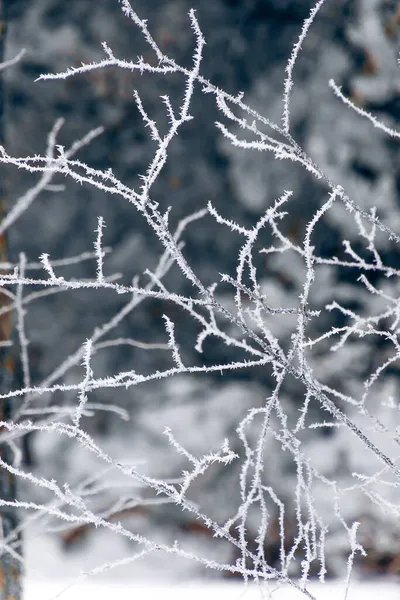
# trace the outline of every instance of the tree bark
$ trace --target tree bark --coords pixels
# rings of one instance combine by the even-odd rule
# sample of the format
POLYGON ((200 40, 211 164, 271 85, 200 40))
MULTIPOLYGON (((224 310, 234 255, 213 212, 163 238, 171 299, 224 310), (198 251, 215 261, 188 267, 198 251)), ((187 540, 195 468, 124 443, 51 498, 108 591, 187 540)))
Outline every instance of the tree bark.
MULTIPOLYGON (((0 547, 0 600, 21 600, 21 563, 15 555, 0 547)), ((10 389, 14 376, 14 362, 8 347, 0 347, 0 392, 4 393, 10 389)), ((3 506, 0 510, 0 541, 6 539, 16 528, 18 521, 18 517, 16 509, 3 506)), ((0 497, 8 502, 16 499, 16 481, 14 476, 4 468, 0 468, 0 497)), ((4 62, 6 32, 7 28, 7 0, 0 0, 0 62, 4 62)), ((12 334, 12 315, 11 311, 0 316, 0 341, 9 341, 12 334)), ((0 144, 4 145, 5 133, 5 97, 2 73, 0 71, 0 144)), ((0 176, 0 220, 6 212, 7 196, 7 180, 4 171, 0 176)), ((12 400, 0 400, 0 420, 5 421, 12 418, 13 407, 12 400)), ((3 461, 9 464, 13 464, 14 454, 9 444, 3 442, 0 446, 0 456, 3 461)), ((7 259, 7 239, 5 234, 0 237, 0 261, 4 263, 7 259)), ((10 300, 4 294, 0 294, 0 307, 4 307, 10 300)), ((20 553, 19 545, 15 552, 20 553)))

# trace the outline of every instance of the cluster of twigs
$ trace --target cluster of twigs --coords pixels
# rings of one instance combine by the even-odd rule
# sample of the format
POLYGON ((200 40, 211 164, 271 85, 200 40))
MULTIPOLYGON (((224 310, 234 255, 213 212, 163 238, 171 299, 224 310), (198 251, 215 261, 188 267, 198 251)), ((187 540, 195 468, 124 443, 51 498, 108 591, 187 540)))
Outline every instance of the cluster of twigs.
MULTIPOLYGON (((0 464, 12 474, 46 490, 53 499, 42 505, 23 499, 0 503, 28 511, 19 530, 34 522, 46 526, 58 519, 64 527, 91 525, 108 529, 138 544, 139 551, 119 561, 99 567, 95 572, 136 560, 159 550, 182 556, 213 569, 239 574, 244 580, 273 581, 293 585, 312 598, 306 584, 317 563, 321 581, 327 573, 325 549, 331 526, 321 514, 314 492, 319 485, 328 489, 332 502, 332 517, 348 535, 348 583, 356 554, 366 554, 357 536, 359 522, 347 522, 340 510, 342 497, 355 489, 365 494, 371 501, 399 515, 400 505, 385 496, 384 487, 398 488, 400 477, 396 451, 382 451, 370 432, 383 433, 397 448, 400 438, 367 407, 373 387, 388 367, 400 358, 399 340, 400 299, 394 285, 388 291, 370 282, 370 272, 395 281, 400 271, 384 264, 376 241, 379 233, 399 245, 400 235, 380 220, 376 210, 369 211, 353 202, 339 182, 333 181, 291 136, 290 108, 294 68, 304 40, 324 0, 317 2, 305 23, 287 64, 280 124, 271 121, 246 105, 242 94, 233 97, 203 77, 200 69, 205 43, 195 12, 188 13, 195 40, 192 68, 182 67, 159 48, 145 21, 138 16, 127 0, 121 0, 122 9, 141 33, 154 54, 155 61, 121 59, 104 43, 105 60, 71 68, 61 73, 41 75, 40 80, 62 79, 109 67, 160 75, 180 74, 185 84, 180 106, 175 107, 168 96, 162 96, 170 127, 164 135, 148 113, 137 91, 133 99, 155 145, 154 155, 137 189, 127 186, 110 170, 94 169, 74 156, 102 132, 94 129, 66 150, 56 142, 62 123, 58 120, 50 134, 46 154, 14 159, 1 147, 0 161, 39 176, 38 183, 18 200, 0 224, 0 234, 10 228, 43 190, 55 189, 53 179, 62 176, 125 199, 154 232, 164 249, 156 270, 146 272, 126 286, 118 282, 118 275, 104 275, 108 249, 103 246, 104 219, 99 216, 93 252, 56 261, 43 252, 38 263, 30 263, 23 253, 18 264, 3 263, 0 284, 9 301, 1 312, 14 311, 23 372, 23 386, 1 395, 0 399, 12 398, 17 406, 12 420, 1 422, 0 442, 13 445, 15 462, 0 464), (243 449, 240 455, 230 449, 231 440, 222 440, 220 449, 197 457, 181 445, 171 429, 164 432, 174 450, 183 456, 189 466, 177 480, 160 480, 143 474, 137 466, 116 461, 82 427, 82 417, 98 410, 111 410, 126 419, 130 416, 119 407, 89 400, 100 389, 126 389, 175 376, 246 369, 253 366, 268 369, 276 382, 264 405, 250 410, 236 428, 243 449), (249 151, 271 152, 276 159, 298 163, 315 177, 328 192, 308 224, 301 244, 290 239, 282 226, 292 200, 292 191, 283 191, 251 229, 219 213, 212 204, 182 220, 172 232, 168 209, 164 214, 152 196, 154 184, 167 162, 170 142, 192 118, 190 110, 194 90, 213 96, 224 122, 215 123, 219 131, 234 145, 249 151), (127 298, 125 305, 109 320, 96 327, 91 336, 37 386, 31 380, 25 315, 30 303, 57 292, 81 289, 110 290, 127 298), (152 502, 171 502, 197 519, 216 537, 223 538, 239 552, 239 559, 228 565, 184 550, 177 542, 171 546, 157 543, 108 518, 111 514, 144 504, 144 498, 122 498, 102 515, 91 510, 87 499, 102 492, 110 470, 158 494, 152 502), (200 328, 195 347, 199 354, 207 337, 237 348, 246 358, 240 361, 201 366, 184 363, 175 335, 176 323, 165 315, 165 344, 149 344, 134 339, 109 337, 120 322, 148 298, 171 301, 193 318, 200 328), (74 489, 22 469, 17 440, 33 431, 65 435, 104 463, 104 469, 74 489), (183 240, 187 227, 208 213, 224 229, 242 239, 235 274, 221 273, 221 282, 231 285, 233 301, 228 309, 219 294, 219 282, 206 287, 185 257, 183 240), (391 351, 365 381, 364 391, 360 398, 332 386, 316 375, 320 347, 324 352, 339 351, 353 339, 381 336, 391 344, 391 351), (353 475, 354 481, 347 488, 315 467, 302 437, 305 428, 342 427, 355 437, 371 456, 372 471, 353 475), (272 306, 260 283, 264 275, 255 268, 253 253, 267 231, 273 243, 262 250, 266 257, 282 254, 299 256, 304 268, 304 284, 295 306, 272 306), (225 523, 216 522, 188 497, 191 485, 215 463, 226 465, 240 461, 239 480, 240 497, 236 511, 225 523), (326 307, 316 307, 313 297, 315 282, 320 267, 355 269, 366 294, 380 300, 380 310, 366 315, 347 308, 333 297, 326 307), (147 350, 161 347, 172 354, 173 367, 145 375, 132 370, 96 378, 91 365, 94 353, 123 343, 147 350), (319 256, 313 244, 314 231, 335 203, 342 203, 355 221, 369 259, 359 253, 345 240, 343 257, 319 256), (272 437, 290 456, 297 471, 289 508, 266 479, 266 443, 272 437), (293 422, 282 403, 283 385, 288 377, 297 379, 304 394, 303 406, 293 422), (96 261, 96 278, 82 280, 69 279, 56 273, 59 268, 85 260, 96 261), (278 514, 280 549, 278 565, 270 565, 265 554, 265 542, 271 518, 278 514), (192 295, 186 297, 167 288, 164 279, 172 265, 177 265, 192 286, 192 295), (344 317, 344 326, 335 326, 310 340, 313 324, 322 322, 328 311, 338 311, 344 317), (276 317, 292 318, 294 325, 289 345, 269 327, 276 317), (56 392, 77 394, 76 407, 46 403, 56 392), (286 545, 285 513, 289 510, 296 516, 296 529, 290 549, 286 545), (310 403, 315 403, 328 414, 326 422, 307 422, 310 403), (258 514, 258 529, 255 544, 250 545, 247 533, 249 515, 258 514), (82 380, 74 383, 63 382, 70 369, 83 365, 82 380), (300 569, 294 562, 301 556, 300 569)), ((347 107, 393 138, 400 138, 400 134, 345 97, 333 80, 329 85, 347 107)), ((1 542, 3 550, 20 558, 17 530, 1 542)))

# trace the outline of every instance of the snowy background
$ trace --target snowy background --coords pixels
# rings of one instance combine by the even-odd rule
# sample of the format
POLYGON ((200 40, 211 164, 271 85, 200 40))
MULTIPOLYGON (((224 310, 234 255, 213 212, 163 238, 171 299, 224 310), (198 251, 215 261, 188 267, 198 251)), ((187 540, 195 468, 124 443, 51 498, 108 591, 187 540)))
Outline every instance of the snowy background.
MULTIPOLYGON (((7 55, 14 56, 24 46, 27 52, 19 65, 7 71, 7 150, 18 157, 45 151, 47 133, 58 116, 66 119, 59 141, 66 146, 93 127, 104 124, 105 133, 81 153, 90 166, 111 167, 126 184, 134 185, 151 158, 152 145, 131 97, 135 87, 153 118, 162 124, 166 114, 159 96, 168 92, 172 99, 181 97, 182 81, 135 75, 110 69, 63 81, 33 82, 39 75, 102 57, 101 42, 105 39, 116 54, 130 59, 148 51, 139 33, 121 12, 117 0, 88 1, 11 1, 7 55)), ((400 147, 342 105, 327 84, 332 77, 353 100, 395 127, 400 110, 398 57, 400 33, 399 3, 385 0, 327 1, 311 29, 296 68, 292 108, 293 135, 322 168, 366 210, 375 205, 383 222, 399 232, 400 147)), ((162 432, 168 425, 182 444, 197 456, 218 448, 227 436, 234 451, 241 452, 235 429, 251 407, 262 407, 272 388, 272 373, 262 368, 236 371, 229 375, 183 377, 120 391, 99 390, 94 401, 106 404, 114 402, 129 412, 129 422, 102 410, 85 420, 85 428, 116 460, 137 462, 151 477, 178 478, 186 467, 185 459, 171 448, 162 432)), ((189 63, 194 45, 187 14, 194 7, 207 43, 202 70, 204 76, 233 95, 243 90, 245 102, 273 120, 279 120, 285 63, 310 9, 310 0, 134 0, 133 7, 148 22, 159 45, 183 64, 189 63)), ((198 93, 192 107, 193 120, 171 146, 167 165, 153 191, 162 208, 172 205, 172 223, 211 202, 223 214, 247 227, 254 223, 284 188, 295 191, 284 227, 291 240, 301 242, 307 221, 320 204, 322 188, 306 171, 266 154, 234 149, 213 126, 219 116, 212 99, 198 93)), ((64 192, 44 192, 10 232, 10 259, 16 261, 23 250, 32 262, 45 250, 54 260, 92 250, 98 214, 105 218, 105 245, 113 248, 105 260, 106 273, 122 272, 124 283, 156 264, 162 247, 129 204, 93 189, 60 180, 66 186, 64 192)), ((39 384, 100 325, 112 317, 127 301, 103 290, 96 295, 86 290, 55 294, 30 305, 27 323, 33 384, 39 384)), ((91 527, 71 533, 48 521, 46 535, 33 523, 26 533, 27 574, 31 581, 70 577, 130 554, 130 542, 91 527)), ((131 337, 144 342, 166 344, 163 313, 174 319, 182 356, 188 364, 212 364, 238 359, 237 350, 208 340, 200 360, 194 348, 197 327, 180 309, 168 302, 146 300, 113 330, 113 337, 131 337)), ((182 545, 225 563, 236 559, 227 543, 214 539, 186 514, 170 504, 145 506, 121 517, 126 527, 169 545, 178 537, 182 545)), ((371 576, 399 571, 400 533, 397 520, 357 493, 342 497, 342 516, 349 521, 361 521, 360 538, 370 550, 369 558, 356 563, 359 573, 371 576)), ((334 355, 325 344, 317 347, 311 360, 320 380, 344 394, 362 395, 364 382, 388 350, 388 341, 356 338, 334 355)), ((303 443, 319 472, 350 486, 353 472, 373 473, 370 455, 342 428, 305 429, 303 443)), ((67 439, 45 433, 31 436, 25 446, 24 462, 37 475, 77 484, 95 471, 97 461, 67 439)), ((185 253, 200 279, 207 285, 219 279, 219 272, 234 273, 239 241, 209 217, 187 227, 185 253)), ((209 516, 223 523, 237 508, 239 466, 231 466, 215 465, 192 487, 192 497, 209 516)), ((319 309, 335 299, 360 312, 380 311, 379 298, 370 298, 354 273, 338 268, 320 268, 312 302, 319 309)), ((301 264, 283 254, 260 260, 261 285, 272 306, 296 306, 305 276, 301 264)), ((109 578, 189 581, 198 577, 219 579, 222 575, 176 557, 154 556, 108 573, 109 578)), ((144 374, 171 366, 170 353, 162 349, 146 350, 126 346, 105 348, 94 356, 94 373, 107 375, 133 368, 144 374)), ((321 256, 341 255, 343 238, 361 252, 360 232, 343 207, 337 204, 316 230, 314 242, 321 256)), ((374 410, 390 428, 400 423, 398 388, 399 365, 394 361, 374 390, 374 410)), ((266 450, 270 458, 265 480, 289 504, 296 475, 291 458, 272 440, 266 450)), ((327 541, 327 574, 342 577, 346 564, 347 538, 340 529, 327 541)), ((295 380, 289 380, 281 392, 288 418, 297 418, 305 392, 295 380)), ((92 508, 102 512, 119 499, 121 481, 110 479, 92 508)), ((287 315, 271 319, 270 328, 287 348, 296 323, 287 315)), ((9 169, 10 188, 15 199, 35 181, 31 176, 9 169)), ((323 519, 334 521, 332 500, 322 486, 313 490, 323 519)), ((57 271, 69 277, 94 277, 96 265, 92 260, 57 271)), ((317 321, 309 336, 314 339, 329 327, 342 325, 341 316, 332 311, 317 321)), ((393 268, 399 268, 399 252, 383 237, 378 240, 382 258, 393 268)), ((167 277, 168 288, 183 294, 191 292, 178 268, 172 268, 167 277)), ((46 501, 44 493, 24 485, 21 494, 38 502, 46 501)), ((271 565, 278 560, 279 544, 272 539, 267 549, 271 565)), ((323 421, 325 417, 317 403, 309 408, 311 420, 323 421)), ((78 365, 63 377, 65 383, 76 381, 82 370, 78 365)), ((77 397, 66 394, 55 401, 73 405, 77 397)), ((230 290, 221 286, 221 300, 231 302, 230 290)), ((387 280, 387 293, 398 293, 397 283, 387 280)), ((129 487, 122 493, 133 496, 147 492, 129 487)), ((386 440, 371 432, 385 449, 386 440)), ((373 284, 382 284, 379 274, 373 284)))

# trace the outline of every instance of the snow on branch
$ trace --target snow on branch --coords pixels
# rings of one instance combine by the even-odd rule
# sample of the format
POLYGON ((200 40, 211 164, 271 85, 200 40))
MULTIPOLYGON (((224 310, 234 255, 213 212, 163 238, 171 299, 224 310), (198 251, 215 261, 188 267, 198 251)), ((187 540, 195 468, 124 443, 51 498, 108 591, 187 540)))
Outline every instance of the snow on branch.
MULTIPOLYGON (((386 378, 400 358, 400 300, 398 288, 399 269, 389 262, 380 245, 380 238, 399 244, 400 235, 380 218, 378 210, 359 207, 339 182, 333 181, 293 138, 290 129, 290 105, 295 65, 312 24, 325 2, 320 0, 313 6, 288 59, 284 84, 282 125, 260 114, 243 102, 243 93, 233 97, 202 76, 201 65, 206 43, 195 10, 188 12, 195 45, 190 69, 164 54, 144 19, 140 18, 127 0, 121 0, 122 10, 138 29, 157 60, 156 65, 141 57, 131 61, 116 57, 107 43, 103 43, 104 60, 70 68, 61 73, 41 75, 40 80, 65 79, 110 66, 142 73, 182 76, 180 101, 165 94, 159 98, 169 126, 165 135, 136 90, 132 100, 151 139, 154 152, 144 173, 139 173, 136 185, 126 184, 109 169, 94 168, 74 156, 104 131, 99 127, 65 149, 56 142, 64 121, 58 120, 49 134, 45 154, 14 158, 0 147, 0 161, 37 176, 35 185, 19 198, 0 223, 0 236, 27 210, 34 210, 34 202, 42 192, 60 189, 53 179, 62 177, 118 197, 150 228, 160 243, 161 255, 138 276, 120 281, 124 274, 104 275, 104 259, 109 249, 103 246, 105 220, 99 215, 92 248, 75 256, 52 259, 46 250, 30 260, 21 252, 19 264, 5 262, 1 265, 0 284, 8 303, 0 308, 0 315, 15 311, 23 383, 0 393, 0 400, 11 399, 17 407, 12 419, 2 418, 0 441, 17 450, 19 440, 28 434, 60 437, 94 460, 97 468, 89 485, 64 483, 24 470, 17 459, 11 464, 0 458, 0 466, 29 486, 39 488, 44 500, 0 500, 1 505, 27 512, 20 531, 34 522, 50 529, 91 525, 121 535, 141 548, 129 557, 99 566, 92 574, 150 555, 156 550, 186 558, 208 568, 240 575, 245 580, 286 582, 312 599, 306 585, 315 572, 323 582, 327 573, 327 548, 337 527, 345 535, 347 558, 345 599, 357 556, 366 554, 359 534, 360 522, 342 517, 345 494, 358 494, 398 517, 400 503, 386 492, 400 486, 398 459, 399 433, 380 413, 379 399, 387 397, 386 378), (282 193, 251 226, 241 224, 237 218, 205 201, 205 208, 183 217, 172 229, 173 207, 161 209, 156 185, 169 159, 171 144, 193 118, 191 108, 195 92, 212 95, 224 122, 216 122, 216 132, 247 152, 270 152, 277 160, 297 163, 324 185, 318 208, 305 222, 303 238, 293 239, 286 223, 297 197, 282 185, 282 193), (264 402, 256 404, 249 390, 239 411, 228 394, 222 420, 228 433, 202 452, 191 450, 168 426, 164 431, 176 459, 165 459, 173 473, 146 474, 146 466, 111 455, 82 424, 101 411, 129 420, 131 409, 118 404, 119 394, 135 398, 131 391, 178 379, 254 371, 264 373, 264 402), (45 375, 35 379, 30 361, 27 309, 54 293, 90 292, 92 307, 100 293, 116 297, 116 309, 45 375), (171 502, 234 552, 229 563, 188 551, 179 544, 161 544, 111 518, 120 511, 158 503, 171 502), (223 233, 239 239, 235 268, 219 274, 220 281, 204 282, 185 251, 184 238, 208 214, 223 233), (347 472, 344 484, 337 473, 342 464, 325 467, 307 434, 322 430, 346 435, 368 460, 367 473, 347 472), (147 301, 175 306, 193 325, 193 332, 165 311, 162 339, 139 340, 129 329, 129 316, 147 301), (339 256, 320 253, 316 234, 338 204, 344 205, 356 227, 356 240, 341 239, 339 256), (222 490, 229 498, 229 517, 213 517, 190 496, 216 471, 232 476, 232 490, 222 490), (136 490, 96 510, 88 499, 107 497, 110 473, 121 478, 136 490), (97 372, 97 364, 120 349, 132 353, 132 364, 124 370, 110 360, 110 373, 97 372), (93 260, 95 278, 74 278, 73 266, 93 260), (224 347, 217 359, 203 358, 205 341, 224 347), (338 282, 339 270, 356 274, 352 290, 338 282), (145 352, 149 367, 141 373, 134 361, 138 352, 145 352), (193 345, 192 359, 178 345, 185 335, 193 345), (150 360, 159 352, 171 362, 159 369, 150 360), (277 537, 278 559, 273 561, 269 551, 272 537, 277 537), (288 474, 286 487, 273 476, 285 466, 288 474), (173 268, 186 284, 176 289, 173 268), (382 348, 371 357, 366 346, 382 348)), ((400 135, 345 97, 332 79, 329 85, 346 106, 395 139, 400 135)), ((209 401, 210 423, 197 422, 204 444, 213 434, 218 409, 209 401)), ((3 551, 19 556, 16 531, 4 539, 3 551)), ((212 399, 216 392, 211 388, 199 403, 212 399)))

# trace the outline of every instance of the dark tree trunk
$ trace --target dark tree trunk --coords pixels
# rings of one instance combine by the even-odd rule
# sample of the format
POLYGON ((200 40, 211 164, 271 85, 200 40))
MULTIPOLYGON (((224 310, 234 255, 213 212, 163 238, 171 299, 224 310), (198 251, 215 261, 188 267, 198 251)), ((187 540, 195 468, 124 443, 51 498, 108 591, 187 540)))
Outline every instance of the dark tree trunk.
MULTIPOLYGON (((16 555, 0 548, 0 600, 21 600, 21 563, 16 555)), ((10 389, 14 375, 14 369, 13 360, 7 347, 0 347, 0 391, 4 393, 10 389)), ((0 510, 0 540, 7 539, 17 526, 17 510, 3 506, 0 510)), ((9 501, 16 500, 16 484, 15 477, 5 469, 0 467, 0 498, 9 501)), ((0 0, 0 62, 4 61, 7 20, 6 16, 7 6, 7 0, 0 0)), ((12 317, 11 312, 0 315, 0 341, 6 341, 10 339, 12 331, 12 317)), ((4 105, 4 91, 2 74, 0 71, 0 145, 4 143, 5 120, 4 105)), ((6 176, 4 172, 0 174, 0 220, 6 211, 7 195, 7 187, 6 176)), ((0 400, 0 420, 4 421, 12 418, 13 405, 11 400, 0 400)), ((3 461, 9 464, 13 464, 13 452, 11 447, 4 442, 0 447, 0 456, 3 461)), ((4 234, 0 239, 0 262, 7 261, 7 240, 4 234)), ((0 308, 8 302, 8 298, 0 293, 0 308)), ((21 548, 17 547, 15 552, 19 553, 21 548)))

